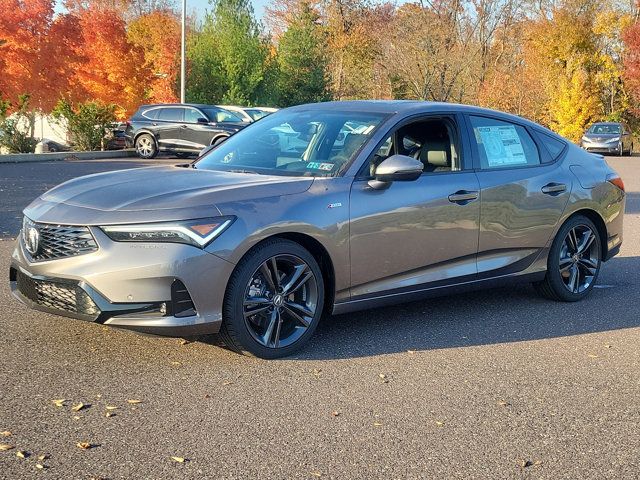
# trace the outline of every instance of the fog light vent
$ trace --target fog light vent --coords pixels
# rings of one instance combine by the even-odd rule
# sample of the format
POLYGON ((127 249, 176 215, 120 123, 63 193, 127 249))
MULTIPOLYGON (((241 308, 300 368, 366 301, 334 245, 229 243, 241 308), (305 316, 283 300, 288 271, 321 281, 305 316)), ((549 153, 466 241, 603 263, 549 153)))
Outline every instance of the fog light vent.
POLYGON ((191 297, 184 283, 176 279, 171 286, 171 292, 172 312, 175 317, 186 317, 196 315, 196 309, 191 297))

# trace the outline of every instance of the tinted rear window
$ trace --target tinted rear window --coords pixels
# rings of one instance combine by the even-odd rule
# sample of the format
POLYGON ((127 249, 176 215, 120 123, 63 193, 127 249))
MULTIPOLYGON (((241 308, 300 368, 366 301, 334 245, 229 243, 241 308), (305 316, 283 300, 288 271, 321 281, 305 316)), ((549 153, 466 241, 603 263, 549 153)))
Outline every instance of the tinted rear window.
POLYGON ((560 140, 549 135, 535 130, 535 134, 538 141, 543 144, 548 151, 550 155, 552 160, 555 160, 562 152, 565 148, 566 144, 560 140))
POLYGON ((158 115, 159 111, 159 109, 155 108, 153 109, 149 109, 143 112, 143 116, 150 119, 156 119, 158 115))
POLYGON ((178 108, 173 107, 171 108, 165 108, 161 109, 159 114, 157 118, 160 120, 168 121, 172 121, 179 122, 183 120, 183 108, 178 108))

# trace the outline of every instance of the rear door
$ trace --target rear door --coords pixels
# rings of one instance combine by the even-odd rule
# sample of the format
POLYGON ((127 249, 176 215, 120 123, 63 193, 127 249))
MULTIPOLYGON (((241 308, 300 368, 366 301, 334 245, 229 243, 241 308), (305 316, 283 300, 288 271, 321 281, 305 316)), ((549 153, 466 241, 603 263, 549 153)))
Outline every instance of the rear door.
POLYGON ((156 118, 155 134, 159 146, 161 150, 175 148, 183 143, 181 139, 184 135, 184 108, 177 106, 169 106, 161 108, 156 118))
POLYGON ((509 274, 526 269, 547 245, 568 202, 572 186, 572 175, 562 167, 562 162, 554 160, 542 144, 537 143, 526 125, 489 116, 469 115, 467 119, 481 195, 480 230, 478 252, 478 272, 480 278, 509 274))

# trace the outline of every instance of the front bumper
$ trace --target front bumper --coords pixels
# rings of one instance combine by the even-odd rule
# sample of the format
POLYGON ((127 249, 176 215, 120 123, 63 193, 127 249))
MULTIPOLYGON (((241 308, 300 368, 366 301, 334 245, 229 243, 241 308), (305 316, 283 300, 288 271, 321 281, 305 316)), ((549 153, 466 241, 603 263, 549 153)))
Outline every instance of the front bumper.
POLYGON ((596 153, 608 154, 613 153, 620 153, 621 146, 619 142, 611 143, 603 143, 589 142, 581 141, 581 147, 585 150, 589 152, 596 153))
POLYGON ((24 249, 20 235, 12 256, 10 271, 10 286, 15 297, 30 308, 59 315, 152 334, 171 336, 187 336, 217 333, 222 321, 222 304, 227 281, 233 270, 234 265, 210 253, 188 245, 114 242, 98 229, 90 227, 98 245, 98 250, 92 253, 46 261, 33 261, 24 249), (185 301, 190 308, 185 309, 178 306, 185 301))

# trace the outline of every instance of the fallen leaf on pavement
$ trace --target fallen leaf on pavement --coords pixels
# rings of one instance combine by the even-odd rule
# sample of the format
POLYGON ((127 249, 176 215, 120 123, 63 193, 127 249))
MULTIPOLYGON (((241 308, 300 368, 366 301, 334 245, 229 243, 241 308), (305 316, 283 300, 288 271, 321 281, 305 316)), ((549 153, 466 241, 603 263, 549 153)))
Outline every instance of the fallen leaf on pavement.
POLYGON ((175 366, 181 365, 181 363, 177 361, 173 361, 172 360, 171 365, 177 365, 175 366))
POLYGON ((310 472, 310 475, 317 477, 321 477, 323 475, 319 472, 310 472))
POLYGON ((5 451, 10 450, 14 448, 16 448, 12 445, 6 444, 0 444, 0 451, 5 451))
POLYGON ((185 339, 183 339, 180 341, 180 345, 186 345, 190 343, 191 343, 191 342, 185 339))
POLYGON ((90 406, 85 404, 81 402, 80 403, 72 407, 72 411, 77 412, 85 408, 87 408, 90 406))
POLYGON ((75 445, 79 448, 85 450, 91 449, 92 448, 92 444, 88 442, 79 442, 75 445))
POLYGON ((51 401, 55 404, 56 407, 62 407, 64 406, 64 402, 66 402, 66 399, 55 399, 51 401))
POLYGON ((43 455, 38 456, 38 460, 41 461, 45 460, 49 458, 48 455, 45 454, 43 455))
POLYGON ((541 465, 543 462, 540 460, 536 460, 534 463, 535 466, 541 465))
POLYGON ((226 381, 224 382, 223 383, 224 386, 232 385, 235 382, 230 381, 226 381))
POLYGON ((109 406, 109 405, 104 408, 109 411, 118 409, 118 407, 116 406, 109 406))
POLYGON ((127 403, 132 404, 138 404, 142 403, 142 401, 137 399, 131 399, 127 400, 127 403))
POLYGON ((39 463, 37 465, 36 463, 36 468, 39 469, 44 469, 45 467, 45 466, 39 463))
POLYGON ((415 354, 417 352, 414 350, 408 350, 407 353, 411 354, 415 354))
POLYGON ((105 417, 108 418, 109 418, 115 415, 113 412, 108 411, 105 413, 105 417))
POLYGON ((522 468, 526 468, 532 465, 532 462, 528 460, 521 460, 520 465, 522 468))
POLYGON ((337 411, 333 411, 332 414, 335 418, 336 417, 340 415, 340 412, 336 410, 337 411))
POLYGON ((183 463, 187 460, 185 458, 181 457, 171 456, 173 457, 169 457, 175 462, 179 463, 183 463))
POLYGON ((30 455, 27 452, 19 450, 19 451, 16 452, 16 456, 23 459, 27 458, 30 455))
POLYGON ((11 436, 12 433, 9 431, 2 431, 4 432, 0 432, 0 435, 3 436, 11 436))
POLYGON ((505 401, 499 401, 498 400, 497 405, 502 406, 510 406, 510 403, 509 403, 505 401))
POLYGON ((377 427, 382 426, 383 424, 378 422, 374 422, 374 423, 373 425, 377 427))
POLYGON ((444 422, 438 421, 435 422, 437 426, 444 426, 444 422))
POLYGON ((606 343, 605 348, 609 349, 613 347, 611 346, 613 345, 607 344, 606 343))
POLYGON ((598 355, 592 354, 587 355, 590 357, 588 358, 598 358, 598 355))

